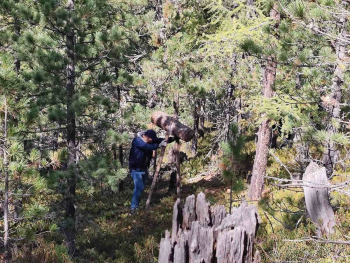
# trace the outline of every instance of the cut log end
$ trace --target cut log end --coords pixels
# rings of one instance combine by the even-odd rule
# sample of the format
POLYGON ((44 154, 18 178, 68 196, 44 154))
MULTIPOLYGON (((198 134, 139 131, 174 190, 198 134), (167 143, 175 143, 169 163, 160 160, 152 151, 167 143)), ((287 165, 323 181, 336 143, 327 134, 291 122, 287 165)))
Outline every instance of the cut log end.
POLYGON ((192 129, 185 125, 179 122, 179 121, 163 112, 159 111, 155 111, 151 117, 151 122, 161 128, 165 130, 170 132, 172 136, 173 135, 178 137, 182 140, 186 142, 191 141, 194 137, 194 132, 192 129))

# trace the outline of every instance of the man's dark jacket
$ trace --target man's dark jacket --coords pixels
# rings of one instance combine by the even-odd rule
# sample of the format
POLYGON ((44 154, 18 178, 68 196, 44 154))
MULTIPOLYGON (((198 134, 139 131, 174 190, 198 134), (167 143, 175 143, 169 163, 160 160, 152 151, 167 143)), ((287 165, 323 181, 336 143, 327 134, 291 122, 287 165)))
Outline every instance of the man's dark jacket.
POLYGON ((133 170, 138 169, 146 171, 148 169, 150 162, 152 158, 152 154, 153 150, 155 150, 159 148, 159 143, 164 139, 160 138, 159 137, 156 141, 151 143, 151 144, 144 142, 142 138, 142 134, 133 139, 129 157, 129 166, 130 170, 133 170))

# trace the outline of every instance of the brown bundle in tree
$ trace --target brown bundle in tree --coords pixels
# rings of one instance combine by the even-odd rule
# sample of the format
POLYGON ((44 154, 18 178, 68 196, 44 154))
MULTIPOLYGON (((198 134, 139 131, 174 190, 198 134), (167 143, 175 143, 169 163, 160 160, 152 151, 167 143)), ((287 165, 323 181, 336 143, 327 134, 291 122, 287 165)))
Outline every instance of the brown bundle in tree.
POLYGON ((179 121, 163 112, 159 111, 157 111, 152 115, 151 119, 152 123, 165 130, 170 132, 170 134, 178 137, 182 140, 186 142, 187 142, 193 139, 194 135, 194 131, 192 129, 185 125, 179 122, 179 121))

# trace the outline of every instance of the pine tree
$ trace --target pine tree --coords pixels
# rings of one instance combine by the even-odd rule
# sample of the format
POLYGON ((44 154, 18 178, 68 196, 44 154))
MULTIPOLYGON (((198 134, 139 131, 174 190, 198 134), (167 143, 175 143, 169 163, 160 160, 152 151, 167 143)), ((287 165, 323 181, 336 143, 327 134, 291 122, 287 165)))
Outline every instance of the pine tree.
MULTIPOLYGON (((327 108, 330 116, 330 120, 327 128, 330 137, 339 130, 339 120, 341 117, 341 109, 340 105, 342 101, 342 91, 344 84, 344 74, 346 71, 346 66, 344 63, 347 57, 346 52, 348 44, 345 40, 347 36, 347 24, 348 20, 345 13, 348 9, 348 1, 341 1, 340 6, 340 10, 344 10, 344 14, 341 14, 337 22, 337 31, 339 32, 338 37, 335 41, 334 45, 337 58, 336 63, 336 67, 334 71, 331 88, 331 93, 329 96, 332 101, 329 104, 327 108)), ((336 143, 329 139, 323 157, 323 163, 327 170, 327 174, 330 178, 333 174, 333 170, 336 163, 339 158, 339 151, 337 150, 336 143)))
MULTIPOLYGON (((127 5, 121 2, 119 6, 107 1, 69 1, 65 3, 53 0, 49 1, 25 2, 27 11, 19 18, 32 26, 24 31, 19 41, 20 45, 17 55, 22 61, 23 68, 22 73, 25 80, 31 84, 26 91, 31 105, 27 119, 28 123, 35 123, 37 127, 33 132, 42 133, 52 147, 60 140, 67 150, 62 165, 62 171, 42 171, 53 177, 64 177, 67 182, 63 185, 65 200, 65 220, 62 225, 66 238, 66 245, 69 253, 72 257, 75 253, 76 201, 76 190, 79 177, 79 159, 85 156, 83 152, 90 140, 94 140, 95 145, 106 145, 107 131, 115 125, 114 115, 118 108, 120 101, 110 96, 112 78, 108 75, 111 64, 114 70, 117 62, 126 62, 117 58, 123 58, 126 50, 132 46, 133 41, 138 42, 137 34, 133 35, 127 27, 133 27, 135 18, 128 13, 127 5), (127 9, 125 13, 118 13, 118 7, 127 9)), ((120 66, 115 80, 120 81, 129 74, 123 74, 120 66)), ((113 185, 119 183, 119 179, 109 182, 113 185)), ((121 180, 125 173, 117 173, 121 180)), ((118 165, 112 169, 121 169, 118 165)), ((106 154, 106 158, 112 158, 106 154)))
MULTIPOLYGON (((251 182, 249 190, 248 196, 250 200, 256 200, 261 198, 264 187, 264 177, 266 174, 266 170, 268 158, 268 153, 271 136, 271 130, 269 126, 270 120, 266 119, 261 122, 258 133, 258 141, 256 147, 256 151, 252 174, 251 182)), ((263 96, 268 99, 273 97, 273 88, 275 81, 277 65, 276 60, 276 54, 271 54, 267 59, 266 66, 264 74, 264 83, 263 96)), ((277 28, 280 21, 280 14, 278 10, 278 5, 276 3, 270 11, 270 16, 275 22, 275 26, 277 28)))
POLYGON ((230 123, 230 132, 228 137, 226 141, 221 143, 221 147, 223 150, 222 177, 230 182, 230 201, 229 212, 231 215, 232 202, 232 198, 233 192, 237 192, 243 190, 244 186, 243 179, 239 177, 242 171, 242 167, 241 163, 245 157, 243 153, 244 143, 245 145, 245 140, 243 136, 239 134, 238 125, 234 123, 230 123))

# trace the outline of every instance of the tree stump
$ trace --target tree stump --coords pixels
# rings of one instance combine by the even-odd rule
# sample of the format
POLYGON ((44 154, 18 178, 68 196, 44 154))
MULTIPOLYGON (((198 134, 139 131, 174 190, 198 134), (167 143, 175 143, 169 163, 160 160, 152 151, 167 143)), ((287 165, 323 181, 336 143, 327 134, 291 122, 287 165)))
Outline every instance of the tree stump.
POLYGON ((260 256, 257 250, 254 257, 254 242, 260 220, 256 207, 243 202, 239 208, 234 208, 232 214, 227 215, 225 207, 221 205, 212 207, 207 202, 203 193, 199 193, 196 200, 195 195, 187 196, 184 207, 181 207, 179 198, 175 203, 173 212, 173 226, 171 239, 167 230, 165 234, 165 238, 162 237, 158 263, 210 263, 215 262, 219 263, 248 262, 260 262, 260 256))
POLYGON ((316 163, 312 162, 308 165, 303 176, 303 180, 305 199, 307 211, 312 221, 316 226, 318 230, 318 235, 320 236, 323 234, 328 235, 333 233, 333 227, 335 226, 335 222, 334 213, 329 200, 329 184, 325 167, 320 168, 316 163))
POLYGON ((185 205, 183 209, 183 216, 182 229, 187 230, 185 229, 190 229, 190 227, 193 221, 195 221, 195 215, 196 217, 195 210, 195 196, 193 195, 191 195, 186 198, 186 200, 185 205))
POLYGON ((166 263, 170 263, 171 261, 170 256, 172 252, 172 248, 170 236, 169 230, 165 232, 165 237, 161 239, 160 248, 159 258, 159 262, 166 263))

